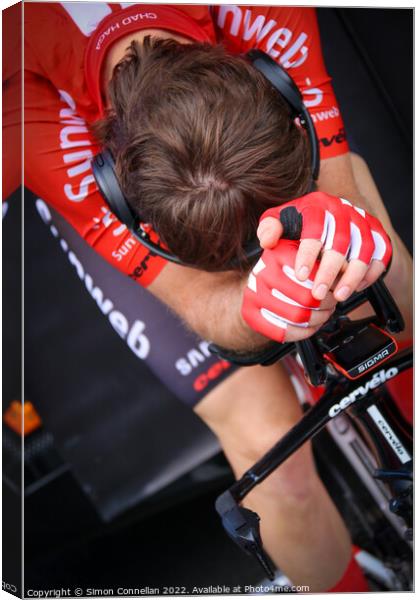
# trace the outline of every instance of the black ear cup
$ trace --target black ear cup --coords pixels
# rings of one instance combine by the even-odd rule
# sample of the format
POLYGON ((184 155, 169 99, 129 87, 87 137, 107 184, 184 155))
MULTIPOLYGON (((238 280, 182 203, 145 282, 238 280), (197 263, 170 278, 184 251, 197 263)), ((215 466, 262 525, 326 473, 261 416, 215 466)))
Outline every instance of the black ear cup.
POLYGON ((115 163, 110 150, 105 150, 95 156, 92 162, 93 175, 100 191, 106 201, 117 218, 131 230, 137 229, 139 220, 134 214, 128 204, 120 187, 115 171, 115 163))
POLYGON ((153 253, 169 261, 179 264, 184 264, 180 259, 157 244, 152 241, 148 233, 141 228, 141 217, 134 214, 129 205, 120 187, 115 170, 115 163, 112 155, 109 150, 104 150, 93 158, 92 163, 92 168, 94 177, 100 192, 106 202, 113 213, 128 229, 133 236, 143 245, 153 253))

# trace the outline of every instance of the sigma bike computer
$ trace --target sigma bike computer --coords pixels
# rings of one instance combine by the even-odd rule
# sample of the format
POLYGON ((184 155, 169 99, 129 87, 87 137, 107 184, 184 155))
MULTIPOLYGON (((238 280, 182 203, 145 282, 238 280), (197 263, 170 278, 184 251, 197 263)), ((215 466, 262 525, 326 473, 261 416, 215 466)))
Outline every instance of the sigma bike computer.
POLYGON ((395 354, 398 348, 396 341, 388 332, 382 329, 368 319, 357 321, 350 321, 345 318, 338 323, 339 329, 330 334, 323 331, 318 340, 319 345, 325 359, 348 378, 353 380, 362 376, 395 354))

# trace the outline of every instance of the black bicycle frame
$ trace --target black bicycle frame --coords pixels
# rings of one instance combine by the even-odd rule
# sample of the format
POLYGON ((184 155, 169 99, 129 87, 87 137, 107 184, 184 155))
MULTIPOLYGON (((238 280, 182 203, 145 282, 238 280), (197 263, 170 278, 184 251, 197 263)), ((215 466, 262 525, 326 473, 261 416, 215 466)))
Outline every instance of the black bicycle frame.
MULTIPOLYGON (((368 428, 374 426, 372 418, 366 418, 366 410, 376 403, 376 393, 385 383, 411 367, 413 363, 412 348, 400 351, 384 363, 356 380, 349 380, 342 376, 331 382, 323 396, 305 413, 297 424, 280 439, 278 443, 274 446, 237 481, 227 490, 217 498, 215 506, 229 535, 243 550, 257 558, 269 577, 273 580, 274 572, 269 559, 263 550, 259 530, 259 518, 257 514, 238 505, 249 492, 266 478, 307 441, 315 436, 334 418, 345 410, 349 411, 368 428)), ((392 511, 404 517, 410 509, 410 501, 407 497, 412 475, 412 448, 405 448, 384 417, 383 420, 394 435, 392 440, 384 438, 384 428, 370 435, 377 441, 375 445, 378 452, 384 459, 377 472, 377 477, 394 483, 394 492, 400 494, 393 499, 395 507, 390 506, 392 511), (400 449, 406 460, 399 469, 386 461, 386 447, 390 445, 390 441, 400 449), (407 482, 405 488, 395 483, 407 482)), ((405 435, 404 444, 408 439, 405 435)))
POLYGON ((404 371, 412 367, 413 361, 413 353, 411 348, 399 352, 383 365, 354 381, 342 378, 331 386, 315 405, 306 412, 298 423, 284 435, 278 443, 272 448, 237 481, 228 490, 236 501, 241 501, 256 485, 260 483, 307 441, 312 438, 324 428, 330 420, 339 414, 351 404, 355 406, 364 403, 369 396, 369 392, 375 388, 370 387, 369 383, 376 380, 382 385, 404 371), (356 398, 335 412, 333 416, 329 415, 332 409, 348 398, 356 398), (366 393, 360 392, 361 388, 367 389, 366 393))

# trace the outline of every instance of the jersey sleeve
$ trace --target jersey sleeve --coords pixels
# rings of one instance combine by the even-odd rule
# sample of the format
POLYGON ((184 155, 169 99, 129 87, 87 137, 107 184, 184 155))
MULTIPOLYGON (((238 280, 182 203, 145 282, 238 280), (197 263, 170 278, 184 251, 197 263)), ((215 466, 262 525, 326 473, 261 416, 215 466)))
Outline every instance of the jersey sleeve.
POLYGON ((253 48, 261 49, 286 69, 298 86, 303 96, 304 101, 312 117, 319 138, 321 159, 333 157, 349 151, 342 119, 331 81, 324 64, 317 21, 316 12, 314 8, 222 5, 213 8, 213 12, 218 39, 224 44, 227 49, 235 53, 244 53, 253 48))
POLYGON ((94 180, 90 162, 95 153, 99 151, 84 119, 77 114, 75 103, 69 93, 55 88, 47 79, 27 69, 25 73, 24 137, 25 169, 25 186, 57 210, 78 232, 87 243, 115 267, 144 286, 149 286, 167 262, 156 256, 134 239, 125 226, 121 224, 109 210, 101 196, 94 180))

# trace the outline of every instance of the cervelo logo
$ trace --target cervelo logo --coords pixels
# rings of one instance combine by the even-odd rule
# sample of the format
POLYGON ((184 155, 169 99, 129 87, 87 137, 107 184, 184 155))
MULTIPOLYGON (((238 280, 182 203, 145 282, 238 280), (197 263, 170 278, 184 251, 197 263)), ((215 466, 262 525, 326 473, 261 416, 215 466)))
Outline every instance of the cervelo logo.
POLYGON ((246 8, 234 5, 219 6, 217 26, 223 29, 227 29, 232 36, 238 37, 242 31, 242 39, 245 41, 255 40, 259 44, 265 40, 265 47, 261 48, 274 59, 278 59, 281 65, 285 68, 295 68, 303 64, 308 57, 308 47, 304 45, 308 37, 308 33, 302 32, 296 37, 292 31, 286 27, 280 27, 277 21, 273 19, 269 19, 264 15, 257 15, 253 18, 251 10, 246 8))
MULTIPOLYGON (((144 334, 145 326, 144 322, 137 320, 130 326, 129 322, 125 315, 120 311, 116 310, 113 303, 110 299, 104 297, 103 291, 97 286, 95 286, 91 276, 85 270, 82 264, 74 252, 70 250, 66 241, 62 237, 60 240, 60 246, 67 255, 70 263, 74 266, 79 277, 84 283, 89 293, 96 302, 102 313, 107 316, 110 323, 113 328, 126 342, 128 346, 137 357, 144 360, 149 355, 151 345, 148 337, 144 334)), ((36 207, 41 218, 49 228, 54 237, 59 238, 59 232, 52 222, 51 214, 47 206, 43 200, 37 198, 36 203, 36 207)))
POLYGON ((70 94, 64 90, 59 90, 61 100, 66 104, 66 108, 60 109, 59 116, 60 124, 65 125, 60 130, 60 148, 66 152, 63 155, 63 160, 66 165, 72 165, 67 170, 67 175, 69 179, 75 179, 74 183, 70 182, 64 185, 64 192, 67 198, 72 202, 81 202, 86 198, 89 192, 89 187, 95 184, 94 176, 92 172, 91 161, 93 154, 92 150, 85 148, 92 145, 92 141, 85 120, 76 114, 76 103, 70 94))
POLYGON ((411 459, 411 457, 385 418, 376 406, 372 405, 366 410, 375 422, 385 439, 403 464, 408 463, 411 459))
POLYGON ((364 385, 360 386, 331 407, 328 413, 331 418, 333 418, 343 411, 350 405, 368 394, 368 392, 396 376, 399 371, 395 366, 387 370, 382 369, 380 372, 374 374, 372 378, 364 385))

